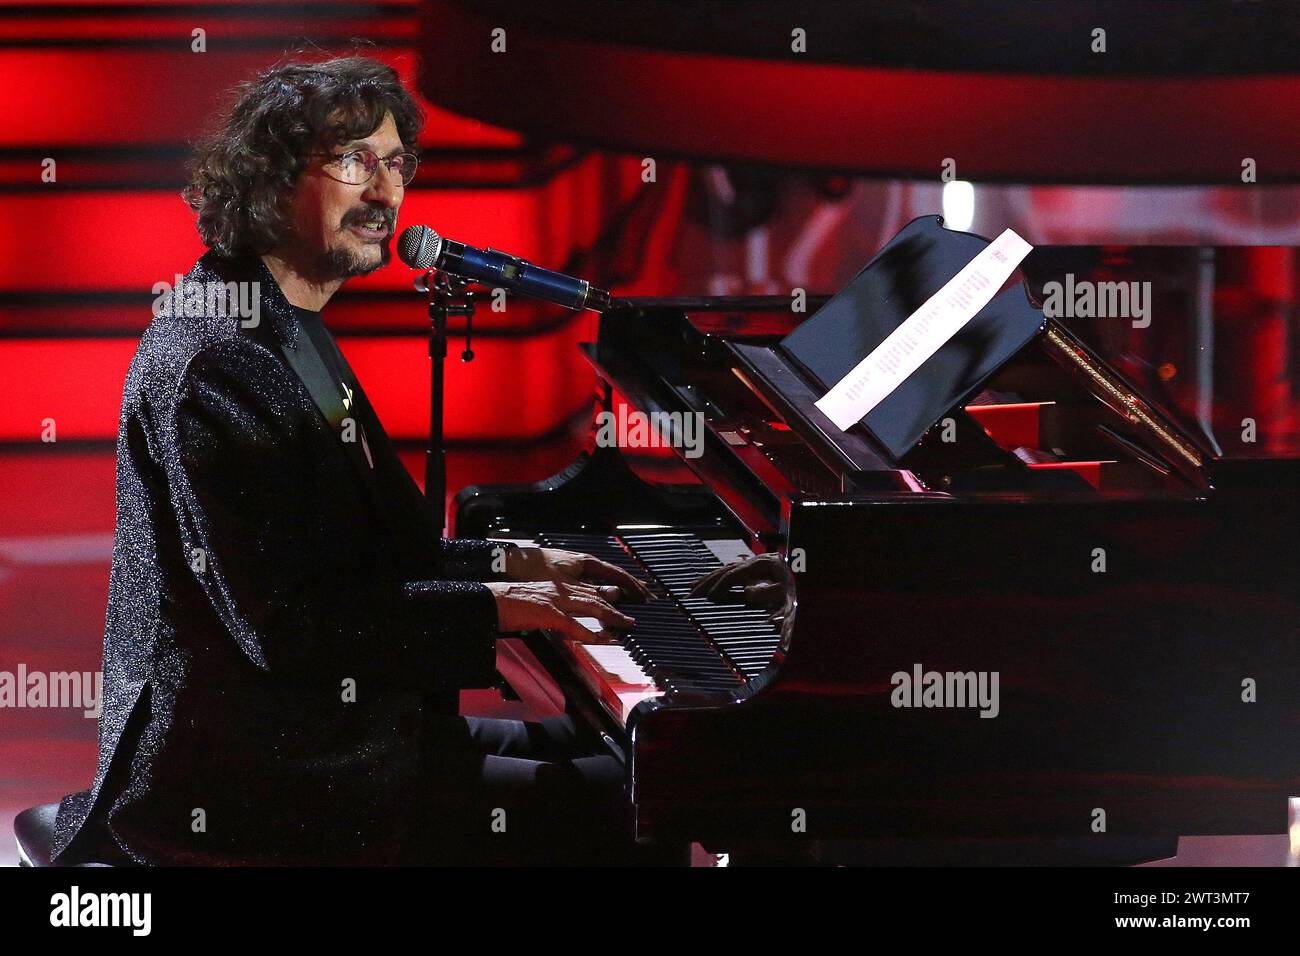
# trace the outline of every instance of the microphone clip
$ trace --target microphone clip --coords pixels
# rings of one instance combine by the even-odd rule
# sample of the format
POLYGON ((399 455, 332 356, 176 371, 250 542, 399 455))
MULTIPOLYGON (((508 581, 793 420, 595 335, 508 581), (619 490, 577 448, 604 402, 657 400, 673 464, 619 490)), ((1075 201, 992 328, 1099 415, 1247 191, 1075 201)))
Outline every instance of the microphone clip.
POLYGON ((466 321, 465 336, 465 346, 461 354, 462 362, 471 362, 474 358, 472 343, 472 324, 477 293, 471 286, 474 281, 440 270, 429 270, 416 277, 413 283, 415 290, 423 294, 430 294, 429 313, 433 328, 430 355, 437 360, 446 356, 447 320, 452 316, 464 316, 466 321))

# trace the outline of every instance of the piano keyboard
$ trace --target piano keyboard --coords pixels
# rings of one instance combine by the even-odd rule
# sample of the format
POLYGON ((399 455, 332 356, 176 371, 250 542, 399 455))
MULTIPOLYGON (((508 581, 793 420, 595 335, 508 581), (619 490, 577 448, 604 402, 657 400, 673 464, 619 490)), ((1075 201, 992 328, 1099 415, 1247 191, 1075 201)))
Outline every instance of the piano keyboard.
POLYGON ((642 700, 669 692, 734 691, 767 669, 780 643, 780 631, 765 611, 744 606, 738 592, 734 600, 721 602, 687 596, 693 584, 703 575, 723 565, 751 555, 739 540, 707 541, 692 533, 649 532, 617 535, 543 533, 536 536, 535 544, 587 553, 629 572, 647 585, 655 596, 651 601, 617 605, 637 621, 630 632, 616 634, 618 644, 574 643, 572 650, 580 665, 602 685, 595 689, 608 708, 624 722, 633 707, 642 700))

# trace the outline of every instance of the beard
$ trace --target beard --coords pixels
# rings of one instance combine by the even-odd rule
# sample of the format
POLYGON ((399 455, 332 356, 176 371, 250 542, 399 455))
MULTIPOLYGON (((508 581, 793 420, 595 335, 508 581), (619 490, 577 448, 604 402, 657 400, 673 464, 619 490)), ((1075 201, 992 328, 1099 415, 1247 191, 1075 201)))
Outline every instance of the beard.
MULTIPOLYGON (((335 279, 345 279, 367 275, 389 263, 391 259, 391 241, 396 222, 396 210, 388 210, 380 214, 388 228, 388 234, 380 243, 366 243, 367 248, 378 245, 379 255, 377 260, 366 251, 356 249, 352 242, 326 249, 318 264, 323 275, 335 279)), ((361 208, 352 211, 342 219, 339 229, 345 235, 350 226, 363 223, 373 216, 371 209, 361 208)))
POLYGON ((364 276, 388 264, 391 259, 391 238, 385 238, 378 246, 380 254, 377 259, 348 247, 336 247, 328 249, 321 258, 320 267, 321 274, 338 279, 343 279, 364 276))

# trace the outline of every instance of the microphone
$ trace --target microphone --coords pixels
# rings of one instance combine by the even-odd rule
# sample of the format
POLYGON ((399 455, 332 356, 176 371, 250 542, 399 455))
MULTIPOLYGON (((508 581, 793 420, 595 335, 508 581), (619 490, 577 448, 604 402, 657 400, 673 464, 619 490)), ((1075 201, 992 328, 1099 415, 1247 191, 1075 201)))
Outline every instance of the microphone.
POLYGON ((506 289, 576 310, 588 309, 602 313, 611 306, 609 292, 594 287, 587 281, 541 268, 517 257, 491 249, 482 250, 441 236, 429 226, 417 225, 405 228, 398 240, 398 256, 405 264, 414 269, 437 269, 459 277, 506 289))

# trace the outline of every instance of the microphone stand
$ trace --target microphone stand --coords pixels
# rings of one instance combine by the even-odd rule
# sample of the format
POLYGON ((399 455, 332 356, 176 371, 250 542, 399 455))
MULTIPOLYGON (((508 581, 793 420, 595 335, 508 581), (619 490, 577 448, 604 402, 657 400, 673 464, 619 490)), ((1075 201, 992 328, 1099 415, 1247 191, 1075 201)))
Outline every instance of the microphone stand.
POLYGON ((446 532, 446 459, 444 443, 445 363, 447 352, 447 324, 450 316, 464 316, 466 320, 466 345, 461 357, 466 362, 474 360, 470 337, 476 292, 469 290, 470 280, 436 270, 430 270, 415 280, 414 286, 417 292, 432 293, 427 307, 430 321, 429 352, 431 363, 429 433, 425 465, 425 493, 426 503, 440 536, 446 532))

